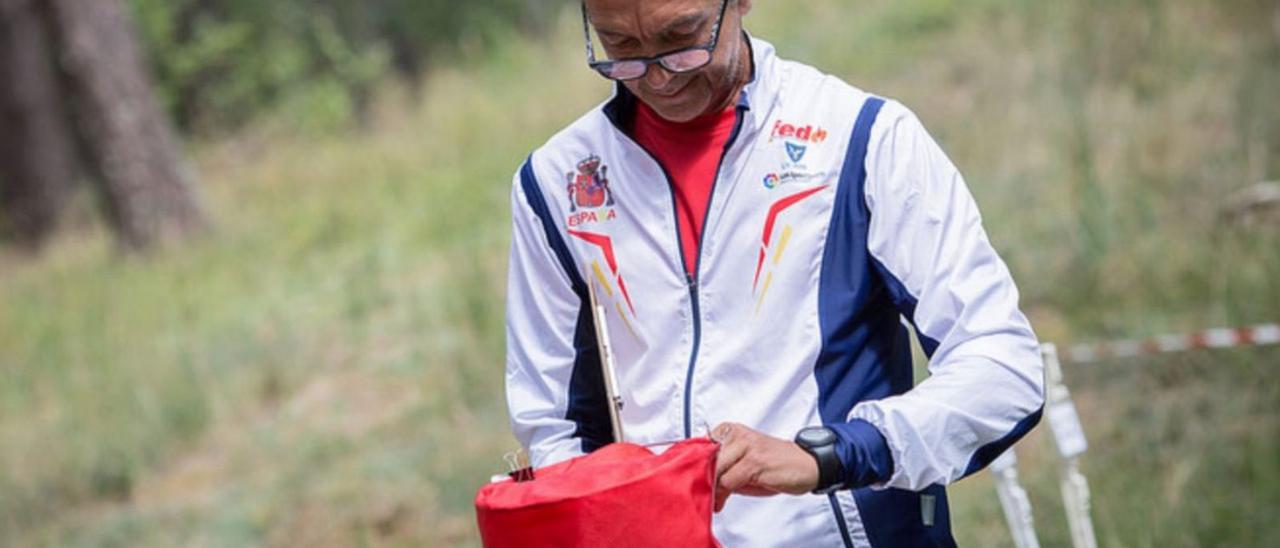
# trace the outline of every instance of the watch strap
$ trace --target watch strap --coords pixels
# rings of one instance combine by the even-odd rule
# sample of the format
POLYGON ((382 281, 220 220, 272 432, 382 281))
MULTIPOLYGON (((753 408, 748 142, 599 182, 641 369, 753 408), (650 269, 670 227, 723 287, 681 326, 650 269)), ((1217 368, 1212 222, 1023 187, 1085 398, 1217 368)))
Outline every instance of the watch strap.
POLYGON ((823 427, 813 427, 828 431, 827 443, 814 443, 799 434, 796 438, 796 443, 817 460, 819 475, 818 484, 812 493, 819 494, 827 494, 840 488, 843 484, 843 466, 836 451, 835 442, 836 436, 830 429, 823 427))

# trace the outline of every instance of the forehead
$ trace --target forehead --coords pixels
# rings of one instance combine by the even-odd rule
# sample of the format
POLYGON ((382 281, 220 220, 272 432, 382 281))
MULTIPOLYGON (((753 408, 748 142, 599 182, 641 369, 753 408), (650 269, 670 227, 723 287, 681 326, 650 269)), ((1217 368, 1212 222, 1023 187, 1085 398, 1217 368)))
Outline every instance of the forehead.
POLYGON ((588 16, 593 26, 601 30, 615 32, 652 32, 664 30, 667 26, 706 16, 715 16, 720 5, 720 0, 585 0, 588 16))

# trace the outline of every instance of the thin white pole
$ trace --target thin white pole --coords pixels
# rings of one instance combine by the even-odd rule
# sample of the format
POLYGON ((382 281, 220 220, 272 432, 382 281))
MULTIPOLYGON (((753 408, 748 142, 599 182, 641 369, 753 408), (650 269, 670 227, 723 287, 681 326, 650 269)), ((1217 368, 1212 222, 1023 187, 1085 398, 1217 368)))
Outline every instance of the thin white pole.
POLYGON ((1048 422, 1060 457, 1060 486, 1069 524, 1073 547, 1078 548, 1096 548, 1097 543, 1091 518, 1090 492, 1086 478, 1079 469, 1079 458, 1087 449, 1088 445, 1074 404, 1063 380, 1063 375, 1056 347, 1049 342, 1041 346, 1046 370, 1048 422))
POLYGON ((995 478, 998 496, 1016 548, 1039 548, 1038 538, 1035 531, 1031 505, 1027 493, 1019 483, 1016 456, 1012 447, 992 462, 989 469, 995 478))

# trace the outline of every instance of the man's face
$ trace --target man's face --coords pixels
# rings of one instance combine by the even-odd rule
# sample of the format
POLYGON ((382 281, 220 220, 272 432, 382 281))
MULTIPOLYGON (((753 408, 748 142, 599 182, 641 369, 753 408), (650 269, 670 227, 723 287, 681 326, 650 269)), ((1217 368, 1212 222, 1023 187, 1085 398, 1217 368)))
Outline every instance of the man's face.
MULTIPOLYGON (((609 58, 613 60, 660 55, 681 48, 708 44, 721 6, 721 0, 586 0, 588 16, 609 58)), ((640 78, 623 82, 628 89, 666 120, 684 122, 727 106, 734 99, 729 96, 745 79, 749 70, 748 51, 741 33, 741 18, 750 10, 751 0, 730 0, 720 31, 719 43, 709 64, 701 69, 681 74, 674 74, 655 64, 640 78)))

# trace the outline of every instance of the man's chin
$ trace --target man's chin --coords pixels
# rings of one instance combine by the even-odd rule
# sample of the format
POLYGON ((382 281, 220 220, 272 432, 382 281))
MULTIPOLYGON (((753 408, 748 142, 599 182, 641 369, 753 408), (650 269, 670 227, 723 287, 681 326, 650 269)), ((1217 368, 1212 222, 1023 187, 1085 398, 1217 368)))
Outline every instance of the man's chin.
POLYGON ((697 106, 688 101, 663 101, 663 98, 656 98, 645 101, 648 106, 663 119, 672 122, 681 123, 690 121, 698 117, 702 112, 697 106))

